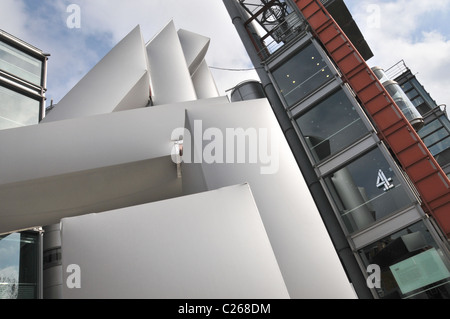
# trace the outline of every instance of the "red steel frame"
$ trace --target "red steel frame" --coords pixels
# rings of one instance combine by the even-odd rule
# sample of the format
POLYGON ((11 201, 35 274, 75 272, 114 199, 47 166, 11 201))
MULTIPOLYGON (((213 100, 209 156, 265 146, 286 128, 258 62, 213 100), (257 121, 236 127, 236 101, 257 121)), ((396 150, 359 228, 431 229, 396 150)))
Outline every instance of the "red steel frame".
POLYGON ((320 1, 316 0, 295 0, 297 6, 311 27, 312 31, 341 71, 343 80, 350 85, 359 99, 362 105, 369 114, 379 131, 378 135, 392 150, 403 168, 415 186, 422 199, 422 208, 434 218, 448 238, 450 237, 450 182, 448 178, 394 101, 354 46, 320 1))

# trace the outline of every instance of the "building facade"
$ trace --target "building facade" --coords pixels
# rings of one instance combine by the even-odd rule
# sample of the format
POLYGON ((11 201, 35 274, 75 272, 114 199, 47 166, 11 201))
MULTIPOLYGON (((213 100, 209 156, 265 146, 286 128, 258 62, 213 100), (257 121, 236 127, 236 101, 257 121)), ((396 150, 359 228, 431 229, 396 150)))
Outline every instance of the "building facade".
MULTIPOLYGON (((45 101, 48 54, 0 29, 0 130, 4 130, 38 124, 45 115, 45 101)), ((0 298, 38 298, 42 296, 42 287, 38 284, 42 279, 42 231, 40 227, 10 234, 4 234, 0 236, 0 261, 0 298)))
POLYGON ((446 104, 438 105, 403 60, 386 70, 387 75, 398 83, 424 119, 424 127, 418 131, 419 135, 432 154, 448 176, 450 175, 450 124, 446 110, 446 104))
POLYGON ((227 96, 219 96, 205 59, 209 38, 184 30, 177 30, 172 20, 151 40, 145 43, 138 25, 123 39, 64 96, 39 124, 0 131, 0 143, 3 149, 0 164, 1 233, 11 237, 13 231, 43 226, 42 271, 38 283, 44 298, 296 298, 356 298, 354 288, 348 279, 312 197, 266 98, 231 103, 227 96))
MULTIPOLYGON (((367 282, 370 278, 367 270, 374 265, 380 269, 381 279, 378 284, 369 285, 371 297, 379 298, 449 298, 449 271, 448 228, 441 228, 423 204, 424 198, 418 191, 418 185, 409 170, 404 168, 396 153, 398 140, 384 138, 394 132, 396 117, 400 118, 400 109, 390 104, 388 108, 393 115, 385 116, 378 100, 386 104, 388 95, 364 61, 372 55, 342 1, 241 1, 225 0, 225 4, 232 20, 260 77, 262 85, 299 165, 348 275, 359 297, 368 299, 367 282), (407 279, 407 272, 413 269, 424 274, 418 279, 407 279), (423 264, 427 262, 439 264, 437 273, 423 264), (380 92, 368 97, 370 87, 380 92)), ((444 196, 438 195, 440 202, 436 209, 441 211, 441 225, 448 225, 448 192, 450 183, 440 171, 436 171, 444 196)), ((404 126, 406 132, 413 132, 413 126, 411 122, 404 126)), ((407 113, 402 116, 406 122, 407 113)), ((405 159, 411 161, 411 154, 405 159)))
MULTIPOLYGON (((210 39, 183 29, 177 30, 172 20, 150 41, 144 41, 139 25, 123 39, 67 93, 38 124, 1 130, 0 192, 1 246, 12 243, 29 249, 16 267, 18 275, 8 283, 8 297, 23 297, 16 284, 33 282, 36 293, 27 297, 62 298, 216 298, 230 299, 323 298, 449 298, 450 272, 448 242, 438 220, 425 209, 423 194, 398 157, 395 149, 383 139, 383 123, 363 106, 360 94, 370 83, 358 88, 345 78, 346 70, 321 42, 311 20, 305 21, 303 1, 245 1, 225 0, 225 5, 261 78, 261 85, 251 82, 238 84, 231 102, 228 97, 219 95, 205 59, 210 39), (19 235, 17 231, 39 229, 37 239, 19 235), (35 265, 36 276, 24 265, 35 265), (411 279, 411 272, 422 274, 411 279)), ((361 52, 361 60, 368 59, 372 54, 342 1, 323 1, 361 52)), ((438 209, 447 203, 436 205, 433 199, 429 208, 438 209)), ((17 254, 7 259, 19 260, 17 254)))
POLYGON ((45 102, 47 63, 48 56, 40 50, 25 42, 11 35, 4 31, 0 30, 0 86, 1 92, 0 129, 4 129, 36 124, 45 116, 45 102))

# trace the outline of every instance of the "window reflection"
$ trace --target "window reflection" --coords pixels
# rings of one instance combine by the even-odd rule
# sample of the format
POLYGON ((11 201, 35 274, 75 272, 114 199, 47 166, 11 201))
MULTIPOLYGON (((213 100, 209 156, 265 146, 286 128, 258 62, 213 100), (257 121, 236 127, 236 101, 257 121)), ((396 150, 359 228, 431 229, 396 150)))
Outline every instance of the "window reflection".
POLYGON ((393 213, 411 205, 411 201, 389 164, 387 162, 380 150, 377 148, 368 153, 327 177, 325 179, 328 188, 338 208, 342 219, 348 231, 352 233, 362 229, 370 225, 376 221, 393 213))
POLYGON ((37 298, 38 272, 38 256, 39 252, 38 237, 38 233, 34 232, 23 232, 4 235, 0 236, 0 299, 28 299, 37 298))
POLYGON ((20 78, 30 82, 37 85, 41 85, 41 82, 43 65, 42 61, 39 60, 5 43, 0 41, 0 69, 10 73, 20 78))
POLYGON ((301 131, 307 142, 313 156, 316 162, 320 161, 350 145, 368 133, 367 129, 364 125, 359 115, 343 90, 339 90, 315 106, 297 119, 297 123, 301 131))
POLYGON ((39 101, 18 93, 5 87, 0 87, 0 129, 5 129, 29 125, 36 124, 39 122, 40 103, 39 101))
POLYGON ((443 253, 434 240, 423 222, 419 222, 391 235, 384 238, 365 248, 360 250, 359 253, 366 267, 374 264, 379 266, 381 271, 380 284, 380 288, 375 289, 380 298, 442 299, 446 299, 450 298, 450 276, 448 260, 443 253))
POLYGON ((281 66, 272 72, 280 92, 288 105, 291 106, 319 88, 323 84, 332 79, 332 74, 326 63, 312 43, 291 58, 281 66))
POLYGON ((449 163, 449 159, 450 137, 450 124, 447 118, 444 115, 426 125, 424 128, 419 131, 419 135, 432 154, 438 161, 440 165, 445 165, 449 163))

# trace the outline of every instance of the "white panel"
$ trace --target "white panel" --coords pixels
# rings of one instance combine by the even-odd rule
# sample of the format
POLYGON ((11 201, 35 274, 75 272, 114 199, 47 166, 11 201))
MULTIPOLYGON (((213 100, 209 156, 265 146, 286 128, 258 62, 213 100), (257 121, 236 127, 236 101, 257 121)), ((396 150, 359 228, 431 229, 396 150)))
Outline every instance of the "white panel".
POLYGON ((96 168, 127 163, 170 155, 172 148, 171 134, 175 128, 184 127, 185 117, 185 109, 195 105, 199 107, 207 107, 228 102, 227 96, 218 98, 145 108, 88 117, 29 126, 5 130, 0 130, 0 144, 2 148, 0 154, 0 185, 96 168))
POLYGON ((178 30, 178 34, 185 58, 191 75, 193 75, 204 59, 208 49, 210 41, 210 39, 204 36, 182 29, 178 30))
POLYGON ((7 130, 0 131, 0 143, 2 150, 0 157, 0 185, 3 184, 69 173, 102 167, 127 163, 170 155, 172 149, 171 134, 175 128, 184 126, 185 115, 184 106, 172 107, 168 105, 164 108, 144 108, 69 120, 59 121, 7 130))
POLYGON ((101 168, 28 181, 0 186, 0 202, 2 203, 0 213, 0 233, 41 225, 47 225, 59 222, 61 218, 109 210, 170 198, 183 195, 182 188, 182 180, 177 177, 176 165, 172 161, 170 155, 161 158, 101 168))
POLYGON ((214 80, 210 70, 205 60, 203 60, 192 77, 192 79, 197 95, 198 99, 202 99, 216 97, 220 95, 218 91, 214 80))
MULTIPOLYGON (((250 145, 258 147, 267 146, 272 158, 264 163, 263 158, 259 157, 257 163, 251 164, 248 158, 245 163, 208 164, 204 162, 202 166, 208 188, 212 189, 244 182, 248 182, 251 188, 287 287, 291 298, 356 298, 355 293, 349 282, 312 197, 270 106, 266 99, 241 102, 210 108, 188 108, 189 125, 195 131, 195 120, 201 120, 203 132, 209 128, 226 133, 227 128, 264 129, 273 133, 274 139, 267 141, 262 135, 258 135, 258 141, 247 145, 247 151, 250 145), (273 174, 262 174, 261 168, 269 168, 273 168, 273 174)), ((223 150, 223 157, 225 162, 227 151, 223 150)), ((205 145, 209 144, 212 140, 206 140, 205 145)), ((224 145, 230 141, 226 140, 224 145)), ((195 136, 195 132, 190 133, 195 136)))
MULTIPOLYGON (((0 233, 41 225, 47 225, 59 222, 60 218, 94 212, 98 212, 182 195, 182 185, 176 174, 176 167, 170 157, 173 145, 171 138, 173 130, 185 126, 185 108, 194 104, 200 107, 209 107, 219 104, 227 103, 227 97, 218 98, 163 106, 130 110, 91 117, 60 121, 0 131, 0 144, 2 148, 0 155, 0 233)), ((195 174, 189 178, 194 182, 199 177, 195 174)), ((189 185, 185 189, 198 189, 189 185)))
MULTIPOLYGON (((63 269, 67 269, 67 265, 75 264, 80 267, 80 288, 69 289, 67 285, 63 284, 63 298, 165 298, 178 299, 289 298, 287 291, 248 185, 239 185, 218 190, 99 214, 94 214, 62 220, 62 235, 63 269)), ((63 283, 69 278, 70 273, 65 273, 63 283)))
MULTIPOLYGON (((145 47, 139 26, 137 26, 122 40, 92 69, 80 80, 76 86, 72 89, 58 102, 56 107, 46 116, 43 122, 47 122, 107 113, 112 112, 127 95, 143 76, 148 76, 148 68, 145 47)), ((137 108, 144 107, 148 104, 149 92, 149 87, 134 91, 133 105, 129 105, 128 108, 137 108)))
POLYGON ((141 106, 145 106, 145 103, 149 104, 150 94, 150 83, 148 74, 146 71, 143 75, 134 86, 124 98, 116 107, 113 111, 115 112, 120 111, 136 108, 137 105, 141 106))
POLYGON ((173 21, 171 21, 166 27, 147 44, 147 51, 150 68, 153 101, 155 105, 159 105, 185 101, 196 100, 197 98, 192 82, 184 54, 173 21))

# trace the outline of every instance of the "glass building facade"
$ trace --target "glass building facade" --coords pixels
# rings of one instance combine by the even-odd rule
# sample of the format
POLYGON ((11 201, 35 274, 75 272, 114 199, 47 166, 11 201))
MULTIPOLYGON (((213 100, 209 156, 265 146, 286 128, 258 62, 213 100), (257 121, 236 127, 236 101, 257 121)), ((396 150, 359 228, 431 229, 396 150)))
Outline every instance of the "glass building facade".
POLYGON ((381 274, 380 287, 376 288, 377 293, 380 297, 388 299, 450 299, 450 264, 441 247, 437 244, 435 239, 423 221, 420 221, 397 231, 359 250, 358 253, 366 266, 373 264, 379 265, 381 274))
POLYGON ((31 230, 27 231, 19 232, 8 234, 0 235, 0 299, 35 299, 41 297, 42 249, 42 239, 40 230, 31 230))
POLYGON ((43 52, 5 32, 0 30, 0 129, 6 129, 29 125, 38 124, 45 114, 46 69, 47 65, 47 57, 43 52))
POLYGON ((30 54, 24 52, 5 42, 0 42, 0 69, 1 69, 19 78, 27 81, 36 85, 41 86, 43 77, 43 61, 30 55, 30 54))
MULTIPOLYGON (((38 124, 44 115, 45 109, 46 75, 47 57, 42 51, 0 29, 0 130, 38 124)), ((0 234, 0 299, 34 299, 42 297, 42 231, 38 228, 5 234, 0 234)))
MULTIPOLYGON (((378 137, 376 127, 360 103, 351 86, 343 81, 342 73, 308 28, 296 27, 288 32, 297 34, 283 43, 268 57, 258 55, 259 60, 252 58, 255 66, 263 65, 267 74, 260 75, 265 86, 273 85, 277 97, 267 95, 274 105, 280 105, 280 109, 275 112, 285 112, 298 138, 298 143, 305 152, 309 163, 299 160, 300 169, 306 172, 311 181, 317 180, 330 205, 339 229, 331 222, 333 229, 330 233, 335 235, 342 232, 347 241, 357 265, 365 278, 369 280, 371 266, 379 265, 381 287, 371 287, 364 281, 364 285, 373 298, 449 298, 450 267, 449 262, 450 251, 444 235, 421 207, 421 200, 406 173, 398 164, 394 154, 378 137)), ((419 133, 434 154, 443 156, 447 141, 448 122, 442 117, 424 126, 419 133)), ((405 83, 395 79, 402 88, 411 88, 404 92, 421 114, 434 108, 429 97, 420 95, 423 89, 417 82, 405 83)), ((256 52, 264 51, 254 43, 260 43, 268 36, 261 34, 261 39, 252 35, 252 29, 240 34, 243 41, 255 46, 256 52)), ((326 205, 319 205, 325 221, 330 212, 326 205)), ((322 194, 314 189, 313 194, 319 194, 318 200, 323 200, 322 194)), ((351 270, 348 277, 359 279, 351 270)), ((337 3, 333 10, 343 12, 337 3)), ((287 1, 295 9, 295 2, 287 1)), ((360 285, 359 292, 366 295, 360 285)), ((282 129, 288 131, 286 124, 282 129)))
MULTIPOLYGON (((280 50, 268 63, 269 75, 307 153, 311 163, 340 223, 363 273, 368 276, 367 268, 375 264, 381 268, 381 288, 371 288, 374 298, 449 298, 450 279, 448 251, 438 232, 420 206, 420 201, 406 176, 387 147, 376 137, 376 130, 348 86, 340 80, 339 72, 311 34, 303 38, 284 51, 280 50)), ((433 154, 444 156, 450 142, 448 120, 442 116, 428 124, 419 133, 433 154)), ((420 103, 416 97, 415 104, 420 103)))
POLYGON ((402 89, 420 113, 424 119, 424 126, 418 132, 424 143, 446 174, 450 177, 450 122, 445 109, 440 108, 445 105, 438 105, 408 67, 403 60, 388 69, 391 77, 395 77, 395 81, 398 82, 402 89))

